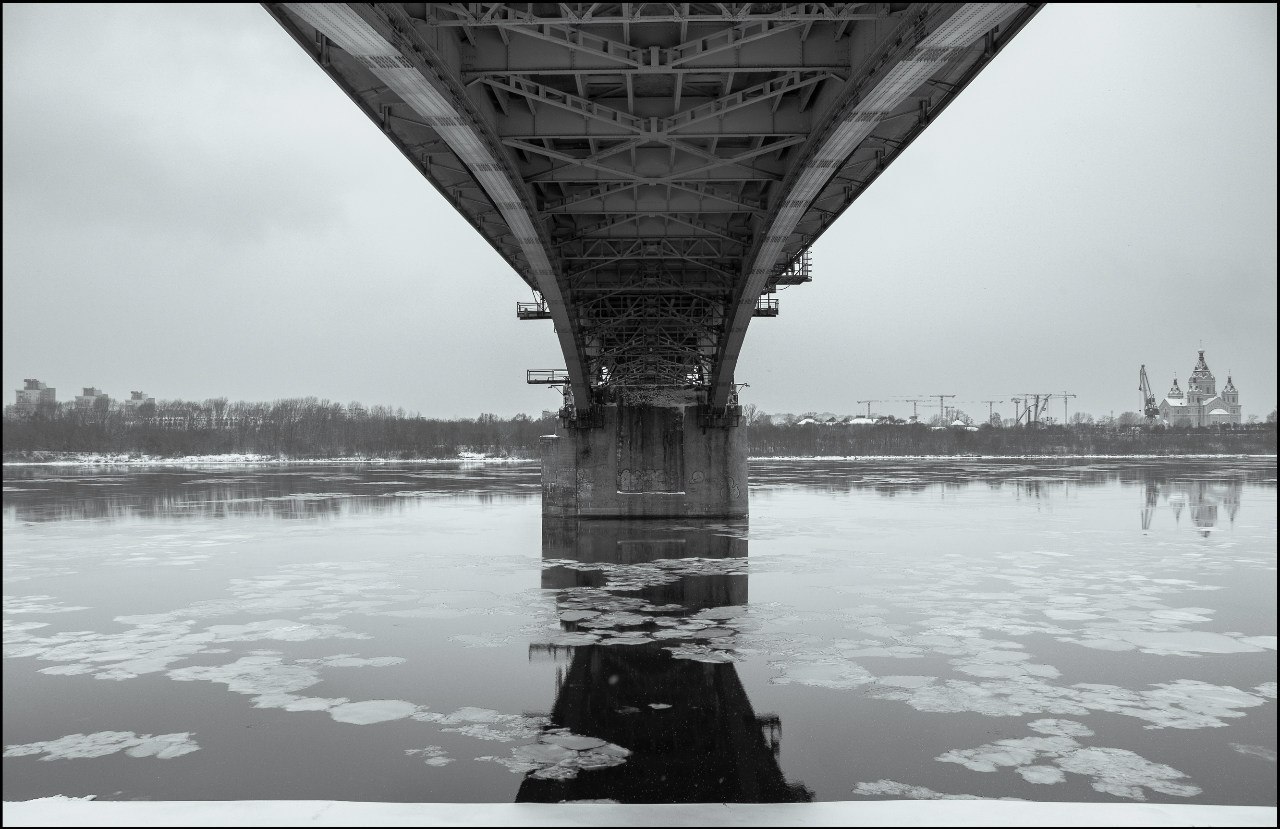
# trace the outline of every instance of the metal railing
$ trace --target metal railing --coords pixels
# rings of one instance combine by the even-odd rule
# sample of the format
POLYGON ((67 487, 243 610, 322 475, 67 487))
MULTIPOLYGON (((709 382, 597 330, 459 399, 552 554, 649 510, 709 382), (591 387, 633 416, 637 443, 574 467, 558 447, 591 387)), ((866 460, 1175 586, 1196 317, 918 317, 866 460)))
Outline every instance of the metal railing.
POLYGON ((517 318, 521 320, 544 319, 551 319, 552 315, 546 302, 542 301, 539 302, 517 302, 517 318))
POLYGON ((570 381, 567 370, 558 369, 546 370, 540 370, 528 369, 526 379, 527 384, 535 384, 558 385, 568 384, 570 381))
POLYGON ((775 297, 766 297, 762 296, 757 299, 755 307, 753 310, 753 316, 758 317, 777 317, 779 314, 779 300, 775 297))
POLYGON ((793 285, 806 283, 812 280, 811 270, 812 264, 810 249, 806 248, 803 252, 779 271, 772 279, 775 284, 784 285, 793 285))

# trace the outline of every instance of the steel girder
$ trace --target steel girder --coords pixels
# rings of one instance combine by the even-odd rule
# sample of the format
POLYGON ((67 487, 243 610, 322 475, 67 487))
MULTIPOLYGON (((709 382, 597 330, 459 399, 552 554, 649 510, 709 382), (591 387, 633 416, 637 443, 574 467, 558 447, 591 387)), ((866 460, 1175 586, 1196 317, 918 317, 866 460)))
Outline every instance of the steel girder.
POLYGON ((638 3, 271 4, 263 5, 544 300, 558 332, 576 405, 653 399, 654 389, 685 393, 698 402, 722 407, 732 395, 736 361, 757 300, 1037 11, 1040 4, 739 3, 731 4, 638 3))

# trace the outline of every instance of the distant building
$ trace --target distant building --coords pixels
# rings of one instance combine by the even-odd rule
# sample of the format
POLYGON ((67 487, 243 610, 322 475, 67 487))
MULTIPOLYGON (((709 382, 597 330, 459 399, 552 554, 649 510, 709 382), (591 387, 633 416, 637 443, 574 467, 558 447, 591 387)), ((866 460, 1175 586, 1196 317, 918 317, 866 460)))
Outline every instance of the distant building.
POLYGON ((141 391, 131 391, 129 399, 125 401, 126 406, 128 411, 134 412, 141 406, 148 404, 154 404, 154 398, 146 396, 145 392, 141 391))
POLYGON ((1159 404, 1160 417, 1171 426, 1202 426, 1226 424, 1240 424, 1242 420, 1237 390, 1230 375, 1220 395, 1216 389, 1216 381, 1205 360, 1204 350, 1200 350, 1198 362, 1193 368, 1185 394, 1180 388, 1176 376, 1167 397, 1159 404))
POLYGON ((99 389, 92 387, 84 387, 82 395, 77 396, 74 401, 76 409, 91 409, 101 400, 107 404, 111 403, 108 395, 99 389))
POLYGON ((16 391, 15 411, 22 415, 29 415, 34 413, 38 408, 46 406, 52 407, 56 405, 56 389, 50 387, 36 379, 24 379, 24 388, 16 391))

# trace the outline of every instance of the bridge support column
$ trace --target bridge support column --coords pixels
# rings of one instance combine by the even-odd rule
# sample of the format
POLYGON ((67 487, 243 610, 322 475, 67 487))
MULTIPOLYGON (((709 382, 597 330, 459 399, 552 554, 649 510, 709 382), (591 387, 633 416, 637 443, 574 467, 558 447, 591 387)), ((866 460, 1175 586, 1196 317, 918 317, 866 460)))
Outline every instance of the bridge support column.
POLYGON ((603 407, 601 427, 588 429, 558 427, 556 435, 542 437, 542 486, 544 515, 589 518, 698 517, 747 517, 747 447, 745 426, 702 428, 696 406, 609 406, 603 407))

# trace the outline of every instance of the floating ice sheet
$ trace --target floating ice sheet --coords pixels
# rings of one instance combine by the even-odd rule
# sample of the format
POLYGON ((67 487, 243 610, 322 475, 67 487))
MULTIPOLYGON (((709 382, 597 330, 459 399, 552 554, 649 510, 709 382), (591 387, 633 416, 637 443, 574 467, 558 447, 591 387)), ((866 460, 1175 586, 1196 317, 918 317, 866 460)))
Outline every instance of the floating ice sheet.
MULTIPOLYGON (((885 779, 872 782, 860 782, 853 787, 853 793, 865 797, 898 798, 916 800, 983 800, 987 798, 966 794, 953 794, 941 793, 925 787, 906 784, 885 779)), ((1021 800, 1018 798, 1006 797, 999 800, 1021 800)))
POLYGON ((5 758, 43 754, 40 760, 84 759, 100 757, 122 752, 132 757, 154 757, 158 759, 173 759, 200 749, 189 732, 155 735, 138 735, 133 732, 104 731, 88 734, 72 734, 54 740, 6 746, 3 754, 5 758))
POLYGON ((1122 798, 1146 800, 1145 790, 1178 797, 1191 797, 1202 793, 1199 787, 1181 781, 1187 777, 1184 773, 1166 765, 1155 763, 1125 749, 1083 746, 1068 733, 1086 737, 1093 732, 1081 723, 1068 720, 1039 720, 1032 724, 1033 729, 1053 735, 1000 740, 972 749, 953 750, 936 757, 938 761, 959 764, 974 771, 989 773, 1010 767, 1028 782, 1039 785, 1051 785, 1065 781, 1067 773, 1088 776, 1094 790, 1122 798))
POLYGON ((475 758, 479 761, 500 763, 514 773, 527 774, 534 778, 548 780, 566 780, 575 778, 580 772, 611 767, 624 763, 631 752, 627 749, 600 739, 571 734, 567 729, 550 729, 539 736, 539 741, 514 748, 509 757, 486 756, 475 758))
POLYGON ((418 706, 413 703, 401 700, 369 700, 365 701, 345 703, 329 709, 330 715, 335 721, 354 724, 370 724, 407 718, 418 710, 418 706))
POLYGON ((445 749, 437 745, 430 745, 420 749, 405 749, 406 755, 422 755, 426 765, 437 767, 441 767, 454 762, 453 758, 448 757, 445 749))

